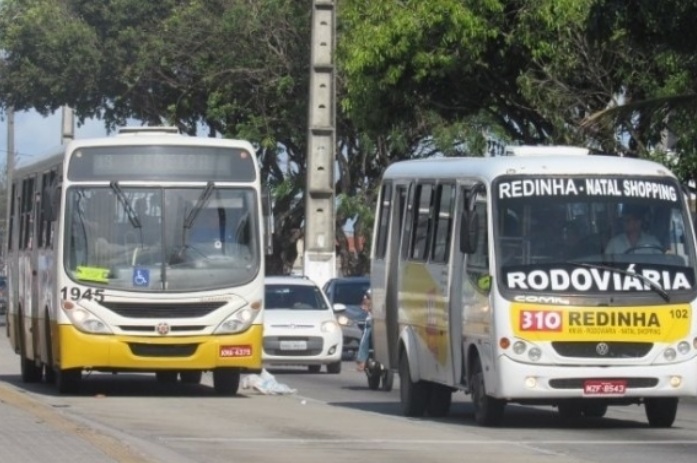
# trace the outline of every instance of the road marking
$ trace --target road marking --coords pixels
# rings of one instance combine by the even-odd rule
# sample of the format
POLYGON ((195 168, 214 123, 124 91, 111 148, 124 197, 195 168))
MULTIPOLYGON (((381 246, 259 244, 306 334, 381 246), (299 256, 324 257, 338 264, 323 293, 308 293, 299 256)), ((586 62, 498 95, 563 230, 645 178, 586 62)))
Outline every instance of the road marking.
POLYGON ((0 381, 0 400, 6 404, 36 416, 45 423, 62 432, 76 436, 86 441, 112 459, 120 463, 147 463, 152 461, 117 439, 72 421, 59 413, 52 407, 29 397, 26 393, 22 393, 0 381))
POLYGON ((258 438, 194 437, 159 437, 158 440, 173 442, 249 443, 268 444, 302 444, 306 445, 321 444, 373 444, 377 445, 386 444, 413 445, 509 445, 572 445, 632 445, 636 444, 655 445, 697 445, 697 440, 435 440, 413 439, 305 439, 279 438, 258 438))

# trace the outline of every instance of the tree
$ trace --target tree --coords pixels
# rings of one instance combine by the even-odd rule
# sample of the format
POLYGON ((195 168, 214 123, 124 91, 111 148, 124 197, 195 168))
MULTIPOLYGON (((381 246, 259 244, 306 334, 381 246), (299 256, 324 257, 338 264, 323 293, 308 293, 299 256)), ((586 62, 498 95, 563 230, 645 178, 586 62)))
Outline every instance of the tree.
POLYGON ((86 0, 4 0, 0 5, 0 47, 7 53, 0 67, 0 106, 12 105, 19 110, 33 108, 45 115, 64 105, 73 107, 79 123, 90 117, 100 117, 110 130, 132 117, 150 124, 170 123, 193 135, 203 123, 209 134, 248 139, 255 144, 262 169, 263 181, 275 194, 276 252, 269 262, 270 272, 287 272, 289 259, 293 259, 305 205, 298 198, 304 185, 307 124, 307 94, 309 74, 310 7, 294 0, 167 0, 155 2, 128 0, 97 2, 86 0))

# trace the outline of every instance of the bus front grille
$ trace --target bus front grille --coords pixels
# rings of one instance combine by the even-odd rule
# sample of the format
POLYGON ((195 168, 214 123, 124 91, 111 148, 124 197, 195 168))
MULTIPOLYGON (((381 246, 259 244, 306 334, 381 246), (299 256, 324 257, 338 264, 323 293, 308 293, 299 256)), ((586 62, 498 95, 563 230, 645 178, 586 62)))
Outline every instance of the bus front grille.
POLYGON ((159 319, 174 318, 194 318, 204 316, 216 310, 225 305, 225 302, 208 302, 179 304, 175 303, 134 303, 112 302, 102 302, 101 305, 115 313, 123 317, 134 318, 155 318, 159 319))
POLYGON ((168 345, 162 344, 128 343, 129 346, 133 354, 140 357, 191 357, 196 351, 199 344, 174 344, 168 345))
POLYGON ((573 342, 552 342, 552 346, 557 354, 565 357, 576 358, 589 358, 600 359, 605 358, 609 359, 626 358, 640 358, 646 356, 652 348, 654 344, 647 342, 593 342, 575 341, 573 342))
MULTIPOLYGON (((585 382, 592 378, 566 378, 562 379, 553 379, 549 380, 549 386, 554 389, 563 389, 567 390, 572 389, 579 389, 583 390, 585 382)), ((626 387, 631 389, 634 388, 650 388, 655 387, 658 383, 658 378, 651 378, 645 377, 643 378, 630 378, 626 379, 626 387)), ((622 379, 621 377, 616 379, 622 379)))

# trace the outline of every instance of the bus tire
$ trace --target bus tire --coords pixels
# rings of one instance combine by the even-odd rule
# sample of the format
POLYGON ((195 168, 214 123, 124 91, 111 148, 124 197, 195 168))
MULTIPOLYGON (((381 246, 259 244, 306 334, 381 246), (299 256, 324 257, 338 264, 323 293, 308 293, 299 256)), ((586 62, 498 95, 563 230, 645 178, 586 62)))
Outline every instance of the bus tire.
POLYGON ((668 428, 672 426, 676 417, 678 405, 678 398, 646 398, 644 401, 645 412, 650 426, 658 428, 668 428))
POLYGON ((503 419, 505 407, 505 401, 494 398, 486 394, 485 381, 481 361, 476 358, 472 376, 471 398, 474 407, 475 417, 475 421, 478 425, 491 427, 500 425, 503 419))
POLYGON ((76 394, 79 392, 82 378, 82 368, 74 368, 72 369, 57 369, 55 381, 58 392, 62 394, 76 394))
POLYGON ((565 400, 558 403, 557 406, 558 413, 561 418, 565 420, 573 420, 581 417, 584 411, 584 407, 579 403, 579 400, 571 399, 569 400, 565 400))
POLYGON ((158 383, 165 384, 172 384, 177 382, 178 376, 178 372, 170 370, 156 371, 156 379, 158 383))
POLYGON ((217 368, 213 370, 213 383, 215 391, 220 395, 231 396, 236 395, 239 387, 240 379, 240 371, 236 368, 223 367, 221 368, 217 368))
POLYGON ((200 384, 202 377, 202 370, 184 370, 179 373, 180 379, 183 384, 200 384))
POLYGON ((604 417, 607 412, 608 408, 608 404, 603 402, 595 401, 591 401, 591 402, 583 404, 582 408, 582 412, 583 416, 590 418, 600 418, 604 417))
POLYGON ((452 390, 449 388, 440 384, 432 384, 426 411, 429 416, 434 417, 444 417, 448 415, 451 406, 452 398, 452 390))
POLYGON ((403 352, 400 358, 399 366, 400 386, 400 399, 402 412, 404 416, 413 417, 419 417, 424 416, 428 398, 429 385, 422 381, 412 382, 410 374, 409 360, 406 352, 403 352))
POLYGON ((26 342, 24 332, 24 324, 23 315, 20 311, 18 314, 18 333, 21 375, 22 381, 25 383, 35 383, 41 381, 43 374, 43 367, 36 364, 34 360, 28 358, 26 352, 26 342))

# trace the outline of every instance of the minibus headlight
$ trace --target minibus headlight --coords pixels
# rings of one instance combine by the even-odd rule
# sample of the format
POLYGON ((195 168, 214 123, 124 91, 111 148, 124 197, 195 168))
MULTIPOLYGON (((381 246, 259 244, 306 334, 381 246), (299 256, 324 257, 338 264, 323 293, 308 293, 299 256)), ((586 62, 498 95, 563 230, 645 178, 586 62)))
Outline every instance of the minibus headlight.
POLYGON ((526 346, 525 342, 521 341, 516 341, 513 345, 513 352, 518 355, 519 355, 523 354, 526 350, 526 346))
POLYGON ((677 349, 680 354, 683 355, 689 353, 690 349, 690 345, 687 341, 682 341, 677 345, 677 349))
POLYGON ((532 347, 528 352, 528 356, 530 360, 536 362, 540 360, 542 355, 541 349, 537 347, 532 347))
POLYGON ((74 305, 72 309, 64 311, 75 327, 82 332, 93 334, 112 334, 111 329, 98 317, 80 306, 74 305))
POLYGON ((254 321, 258 313, 259 312, 248 305, 234 312, 218 326, 214 332, 214 334, 232 334, 241 332, 247 330, 254 321))
POLYGON ((676 352, 675 349, 671 348, 667 348, 664 352, 664 357, 667 361, 671 361, 675 360, 676 356, 676 352))

